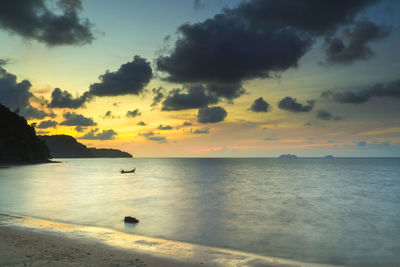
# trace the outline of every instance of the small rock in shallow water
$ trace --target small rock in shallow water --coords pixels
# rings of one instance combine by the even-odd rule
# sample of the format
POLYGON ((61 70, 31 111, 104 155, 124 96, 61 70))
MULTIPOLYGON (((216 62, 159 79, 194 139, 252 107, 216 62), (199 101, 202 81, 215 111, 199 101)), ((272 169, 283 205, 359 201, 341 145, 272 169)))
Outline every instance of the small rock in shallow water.
POLYGON ((130 216, 126 216, 124 219, 124 222, 127 223, 139 223, 139 220, 135 218, 130 216))

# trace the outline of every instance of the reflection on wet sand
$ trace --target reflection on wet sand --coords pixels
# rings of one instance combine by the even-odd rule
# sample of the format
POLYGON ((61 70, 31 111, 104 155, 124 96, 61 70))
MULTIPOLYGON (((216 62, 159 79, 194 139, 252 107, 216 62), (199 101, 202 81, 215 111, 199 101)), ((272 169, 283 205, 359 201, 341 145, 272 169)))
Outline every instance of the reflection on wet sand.
POLYGON ((6 215, 0 215, 0 220, 1 224, 9 227, 17 227, 37 233, 51 233, 55 238, 62 239, 66 239, 85 240, 94 245, 100 244, 109 246, 111 250, 116 248, 134 255, 146 255, 169 261, 174 261, 179 265, 194 265, 199 264, 205 266, 331 266, 329 265, 317 264, 293 261, 279 258, 262 256, 254 254, 220 248, 216 248, 181 242, 174 241, 129 234, 105 228, 89 226, 83 226, 67 224, 32 218, 6 215))

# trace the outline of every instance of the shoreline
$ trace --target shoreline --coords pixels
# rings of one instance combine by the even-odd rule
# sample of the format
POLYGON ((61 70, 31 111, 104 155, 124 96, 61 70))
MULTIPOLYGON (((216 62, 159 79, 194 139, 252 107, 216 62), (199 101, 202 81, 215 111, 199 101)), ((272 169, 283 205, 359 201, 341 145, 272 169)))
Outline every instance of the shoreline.
POLYGON ((34 160, 32 161, 0 161, 0 167, 7 167, 16 166, 27 165, 44 164, 51 163, 49 164, 58 163, 62 163, 62 161, 48 160, 34 160))
POLYGON ((308 266, 312 267, 323 266, 338 266, 324 264, 310 263, 264 256, 226 249, 210 247, 188 243, 128 234, 105 228, 90 226, 83 226, 60 223, 15 215, 0 214, 0 266, 30 264, 34 266, 108 266, 112 265, 129 266, 253 266, 286 266, 308 266))

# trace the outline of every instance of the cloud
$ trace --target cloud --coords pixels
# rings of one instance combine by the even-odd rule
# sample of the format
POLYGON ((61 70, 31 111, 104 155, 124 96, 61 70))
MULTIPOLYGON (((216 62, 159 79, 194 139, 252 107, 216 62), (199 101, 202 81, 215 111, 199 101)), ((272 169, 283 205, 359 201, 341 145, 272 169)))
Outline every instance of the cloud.
POLYGON ((52 93, 51 96, 51 101, 48 105, 48 107, 53 108, 68 108, 75 109, 79 108, 84 107, 86 102, 90 101, 92 97, 90 96, 88 92, 85 92, 82 96, 75 98, 73 98, 71 94, 67 91, 66 90, 62 91, 61 89, 57 88, 55 88, 52 93))
POLYGON ((7 65, 9 61, 9 59, 4 58, 0 58, 0 67, 7 65))
POLYGON ((184 122, 182 125, 183 127, 190 126, 193 124, 190 122, 184 122))
POLYGON ((146 123, 142 121, 141 121, 137 123, 137 125, 142 126, 146 126, 146 123))
POLYGON ((267 137, 262 139, 265 141, 275 141, 280 140, 278 138, 274 137, 267 137))
POLYGON ((150 132, 140 133, 139 134, 140 136, 144 136, 147 140, 154 141, 161 143, 168 143, 168 139, 167 141, 166 137, 157 135, 152 131, 148 131, 150 132))
POLYGON ((245 19, 254 26, 263 27, 290 27, 295 29, 304 33, 308 33, 314 36, 320 36, 334 32, 340 26, 352 23, 354 18, 360 11, 373 4, 379 2, 379 0, 355 0, 342 2, 339 4, 336 0, 314 1, 302 1, 282 0, 278 1, 270 0, 251 0, 242 2, 237 8, 227 11, 245 19), (313 14, 309 16, 304 16, 304 14, 313 14))
POLYGON ((44 131, 40 130, 35 132, 37 133, 35 134, 40 135, 45 135, 51 133, 48 131, 44 131))
POLYGON ((293 112, 308 112, 312 110, 314 106, 315 102, 314 100, 308 100, 307 103, 309 105, 305 105, 298 103, 296 99, 291 97, 286 97, 282 99, 281 99, 277 106, 281 109, 286 110, 293 112))
POLYGON ((112 113, 112 111, 107 111, 103 117, 103 119, 115 119, 116 118, 112 113))
POLYGON ((82 9, 82 5, 80 0, 61 0, 57 1, 56 9, 54 5, 48 7, 45 0, 13 0, 3 4, 0 10, 0 27, 13 34, 18 34, 24 38, 37 40, 38 42, 42 42, 50 46, 65 45, 72 45, 76 44, 80 45, 93 42, 94 37, 92 31, 92 25, 89 20, 80 18, 78 14, 82 9))
POLYGON ((400 98, 400 80, 396 80, 385 84, 381 83, 377 83, 371 86, 364 89, 360 89, 355 91, 345 91, 333 92, 330 90, 325 91, 321 93, 321 97, 329 98, 334 100, 335 102, 342 103, 348 103, 357 104, 364 103, 368 101, 374 97, 393 97, 400 98))
POLYGON ((46 117, 55 117, 56 115, 52 112, 47 112, 43 110, 40 110, 36 108, 31 105, 28 105, 20 109, 19 110, 20 115, 24 116, 27 119, 42 119, 46 117))
POLYGON ((60 125, 71 126, 95 126, 96 124, 93 120, 92 118, 88 118, 83 116, 83 115, 75 113, 67 112, 68 113, 64 113, 63 116, 65 120, 64 121, 60 123, 60 125))
POLYGON ((249 79, 270 77, 272 73, 278 73, 297 66, 299 60, 311 47, 315 38, 334 33, 338 27, 352 23, 355 16, 362 10, 370 5, 378 2, 378 0, 363 0, 347 1, 339 4, 334 0, 319 1, 267 0, 251 0, 243 2, 233 9, 225 9, 219 14, 202 22, 181 25, 178 29, 178 35, 173 49, 156 58, 155 62, 158 70, 166 75, 165 79, 172 82, 187 83, 228 83, 244 81, 249 79), (303 14, 312 14, 307 17, 303 14))
POLYGON ((101 131, 103 132, 98 132, 98 128, 94 129, 84 135, 80 137, 79 138, 79 139, 96 140, 114 140, 117 133, 113 130, 112 129, 106 130, 101 131))
POLYGON ((364 141, 361 141, 357 143, 357 146, 365 146, 368 144, 364 141))
POLYGON ((138 134, 144 136, 146 137, 153 136, 156 134, 152 131, 148 131, 150 132, 140 133, 138 134))
POLYGON ((42 129, 51 128, 49 127, 55 128, 56 128, 56 127, 58 123, 56 121, 52 120, 44 120, 46 121, 41 121, 37 127, 37 128, 42 129))
POLYGON ((292 67, 296 67, 298 61, 311 46, 311 39, 305 36, 298 35, 295 31, 288 29, 260 28, 254 29, 241 19, 227 14, 219 14, 213 18, 193 25, 185 24, 179 27, 178 31, 180 35, 171 54, 165 56, 161 56, 156 59, 157 70, 169 74, 166 78, 170 82, 191 83, 234 83, 243 80, 268 77, 272 71, 282 71, 292 67))
POLYGON ((256 112, 267 112, 271 109, 271 105, 265 101, 264 100, 262 97, 259 97, 259 98, 255 100, 250 108, 251 111, 256 112))
POLYGON ((206 92, 205 86, 201 85, 186 85, 181 89, 175 89, 171 90, 165 99, 162 104, 162 111, 174 111, 188 109, 199 108, 204 107, 210 104, 214 104, 218 102, 218 98, 214 95, 211 95, 206 92))
POLYGON ((149 136, 145 138, 148 140, 155 141, 161 144, 164 143, 168 143, 168 141, 165 136, 149 136))
POLYGON ((76 126, 75 129, 77 132, 84 132, 85 131, 87 127, 81 126, 76 126))
POLYGON ((344 119, 340 116, 336 116, 332 114, 327 111, 323 110, 318 110, 316 116, 316 118, 323 120, 333 120, 338 121, 336 120, 341 120, 344 119))
POLYGON ((97 96, 112 96, 125 95, 129 94, 138 95, 143 92, 144 88, 150 81, 152 77, 152 70, 150 64, 147 60, 136 55, 132 61, 122 65, 120 67, 117 71, 113 72, 107 71, 98 78, 102 81, 90 85, 89 94, 97 96))
MULTIPOLYGON (((30 98, 35 96, 30 92, 31 85, 30 81, 24 80, 18 83, 16 76, 8 72, 0 66, 0 102, 12 110, 19 110, 19 113, 27 119, 42 119, 48 116, 51 117, 55 116, 54 113, 47 113, 46 111, 40 110, 34 107, 30 103, 30 98)), ((5 64, 5 62, 2 63, 5 64)))
POLYGON ((153 101, 151 105, 151 107, 155 107, 156 106, 161 102, 164 97, 164 93, 165 89, 162 87, 158 87, 160 88, 153 88, 152 90, 154 97, 153 96, 153 101))
POLYGON ((203 4, 202 0, 194 0, 193 3, 193 8, 196 9, 196 10, 204 7, 204 2, 203 4))
POLYGON ((228 114, 224 108, 218 106, 216 107, 204 107, 199 109, 198 112, 198 122, 203 123, 214 123, 219 122, 224 120, 227 115, 228 114))
POLYGON ((210 129, 207 127, 203 128, 195 129, 193 132, 192 130, 190 131, 194 134, 208 134, 210 133, 210 129))
POLYGON ((129 117, 134 118, 141 115, 141 114, 140 110, 136 108, 137 109, 135 109, 131 111, 127 111, 127 115, 125 116, 129 117))
POLYGON ((157 129, 162 130, 170 130, 173 128, 169 125, 163 126, 164 125, 160 124, 157 129))
POLYGON ((4 68, 0 67, 0 102, 6 106, 13 110, 19 108, 23 108, 29 105, 29 99, 34 95, 30 92, 31 84, 28 80, 24 80, 18 83, 16 76, 12 74, 7 72, 4 68))
POLYGON ((389 36, 391 32, 391 28, 386 26, 379 26, 374 23, 367 20, 363 20, 356 23, 352 31, 348 28, 342 29, 342 38, 335 37, 333 38, 329 37, 325 39, 325 44, 326 62, 333 64, 350 64, 357 60, 363 60, 371 58, 374 54, 373 50, 367 45, 371 42, 381 40, 389 36))
POLYGON ((322 92, 321 97, 330 98, 332 98, 335 102, 344 103, 350 103, 357 104, 364 103, 368 101, 370 97, 367 91, 365 90, 360 90, 355 92, 351 91, 333 92, 329 90, 322 92))
POLYGON ((322 127, 325 125, 319 121, 309 121, 305 123, 304 126, 311 127, 322 127))
POLYGON ((233 99, 237 98, 246 93, 246 92, 241 82, 234 82, 230 83, 210 83, 206 84, 206 89, 208 93, 214 95, 219 98, 224 98, 228 100, 229 101, 233 101, 233 99))

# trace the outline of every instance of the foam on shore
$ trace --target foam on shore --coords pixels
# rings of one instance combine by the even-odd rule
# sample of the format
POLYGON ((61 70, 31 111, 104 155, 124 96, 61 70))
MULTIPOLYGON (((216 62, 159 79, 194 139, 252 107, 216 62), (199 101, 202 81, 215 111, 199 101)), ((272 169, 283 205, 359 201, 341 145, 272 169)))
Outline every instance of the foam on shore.
POLYGON ((152 256, 189 264, 207 266, 308 266, 312 267, 323 266, 334 266, 332 265, 302 262, 273 257, 268 257, 234 250, 211 247, 183 242, 174 241, 137 235, 129 234, 110 229, 100 227, 76 225, 61 223, 34 218, 15 215, 0 214, 0 225, 11 227, 17 227, 32 231, 39 233, 44 232, 53 234, 60 238, 76 239, 85 240, 93 244, 101 244, 129 252, 152 256))

